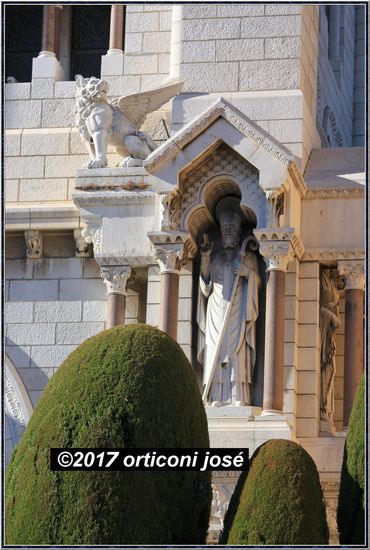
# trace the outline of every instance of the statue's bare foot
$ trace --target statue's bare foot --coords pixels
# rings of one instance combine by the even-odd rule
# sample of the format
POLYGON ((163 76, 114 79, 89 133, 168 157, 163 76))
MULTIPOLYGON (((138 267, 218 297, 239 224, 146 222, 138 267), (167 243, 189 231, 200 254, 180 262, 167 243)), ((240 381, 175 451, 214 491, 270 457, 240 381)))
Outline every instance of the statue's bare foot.
POLYGON ((94 159, 96 160, 91 160, 87 163, 86 168, 90 169, 95 168, 103 168, 107 166, 107 162, 102 160, 103 159, 94 159))
POLYGON ((143 166, 143 159, 135 158, 131 157, 127 157, 123 159, 123 160, 120 164, 120 166, 125 167, 134 167, 143 166))

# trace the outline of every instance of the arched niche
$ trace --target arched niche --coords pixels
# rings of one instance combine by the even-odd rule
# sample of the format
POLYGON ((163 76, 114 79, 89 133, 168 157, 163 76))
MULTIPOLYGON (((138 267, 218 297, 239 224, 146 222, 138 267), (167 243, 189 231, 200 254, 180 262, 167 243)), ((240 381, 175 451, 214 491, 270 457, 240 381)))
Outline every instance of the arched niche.
MULTIPOLYGON (((179 187, 177 192, 177 230, 188 235, 187 245, 192 259, 193 286, 192 315, 192 362, 197 374, 200 386, 202 388, 202 368, 197 359, 198 339, 197 308, 199 289, 200 257, 198 247, 205 233, 213 243, 215 251, 221 246, 219 225, 215 215, 216 206, 224 197, 236 197, 240 202, 240 207, 244 215, 241 239, 240 244, 247 235, 253 236, 253 230, 266 226, 268 215, 268 202, 265 194, 259 185, 259 171, 220 140, 218 145, 201 158, 199 162, 179 174, 179 187)), ((262 283, 258 298, 259 304, 259 316, 256 324, 257 338, 257 358, 253 378, 253 406, 262 406, 265 320, 265 293, 266 283, 265 274, 266 266, 263 258, 256 249, 260 275, 262 283)))
POLYGON ((5 378, 4 382, 5 410, 5 462, 8 464, 12 450, 18 444, 29 421, 33 411, 33 407, 31 401, 24 385, 14 365, 7 355, 5 357, 5 378))

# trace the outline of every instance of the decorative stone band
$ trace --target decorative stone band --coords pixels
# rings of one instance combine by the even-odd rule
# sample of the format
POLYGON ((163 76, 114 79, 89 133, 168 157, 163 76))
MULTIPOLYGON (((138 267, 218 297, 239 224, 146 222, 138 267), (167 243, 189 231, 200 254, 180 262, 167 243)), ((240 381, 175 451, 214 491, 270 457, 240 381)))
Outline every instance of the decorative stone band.
POLYGON ((123 266, 123 267, 112 269, 103 269, 101 276, 103 280, 107 287, 107 294, 120 294, 126 296, 127 294, 127 283, 130 278, 132 274, 131 266, 123 266))
POLYGON ((25 234, 26 246, 26 257, 29 259, 38 259, 42 257, 43 247, 43 240, 42 233, 38 230, 26 230, 24 236, 25 234))
POLYGON ((155 258, 159 264, 160 270, 160 274, 167 273, 172 273, 179 274, 182 264, 184 260, 184 245, 175 245, 171 244, 171 245, 160 247, 155 246, 155 258))
POLYGON ((355 289, 364 290, 365 278, 364 263, 356 261, 339 261, 338 266, 339 274, 344 277, 345 281, 345 290, 350 290, 355 289))

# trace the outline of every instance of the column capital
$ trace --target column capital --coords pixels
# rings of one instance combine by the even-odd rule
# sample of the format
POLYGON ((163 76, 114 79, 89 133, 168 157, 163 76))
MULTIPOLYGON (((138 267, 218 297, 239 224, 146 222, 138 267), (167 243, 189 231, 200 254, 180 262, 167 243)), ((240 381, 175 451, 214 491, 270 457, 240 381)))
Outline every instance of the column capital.
POLYGON ((264 240, 259 243, 259 250, 261 254, 264 258, 266 262, 268 271, 276 270, 286 272, 289 262, 293 260, 294 256, 294 251, 290 241, 286 240, 264 240))
POLYGON ((43 240, 41 231, 37 230, 26 230, 24 234, 26 242, 26 255, 27 259, 38 259, 42 257, 43 247, 43 240))
POLYGON ((101 276, 103 280, 107 287, 107 294, 120 294, 126 296, 127 294, 127 283, 130 278, 132 274, 131 266, 114 266, 116 267, 102 268, 101 276))
POLYGON ((185 260, 184 245, 180 244, 176 245, 172 244, 167 246, 161 245, 154 248, 155 252, 154 256, 158 263, 160 268, 160 274, 167 273, 172 273, 179 274, 180 272, 181 266, 185 260))
POLYGON ((344 260, 338 262, 338 270, 340 275, 344 277, 345 283, 345 290, 351 290, 353 289, 364 290, 365 282, 365 277, 364 262, 362 261, 360 262, 356 260, 344 260))

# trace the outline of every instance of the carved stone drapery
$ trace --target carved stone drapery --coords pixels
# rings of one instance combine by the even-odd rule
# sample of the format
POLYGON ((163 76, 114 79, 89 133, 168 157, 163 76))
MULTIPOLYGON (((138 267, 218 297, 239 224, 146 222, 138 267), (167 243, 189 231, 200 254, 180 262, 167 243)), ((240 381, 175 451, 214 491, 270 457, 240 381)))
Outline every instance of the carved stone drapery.
POLYGON ((43 249, 43 239, 42 232, 38 230, 25 230, 26 250, 26 257, 29 259, 38 259, 42 257, 43 249))
MULTIPOLYGON (((320 323, 321 345, 320 359, 321 371, 320 415, 320 419, 332 424, 334 411, 334 387, 335 365, 335 353, 336 349, 335 332, 341 325, 339 313, 339 303, 340 297, 338 289, 338 273, 336 269, 323 269, 321 275, 320 312, 320 323)), ((322 426, 321 431, 332 431, 330 426, 322 426)))
POLYGON ((343 425, 347 427, 357 388, 363 372, 364 366, 364 288, 365 279, 364 266, 364 261, 344 261, 338 262, 339 273, 344 277, 345 283, 345 331, 344 354, 344 392, 343 415, 343 425))

